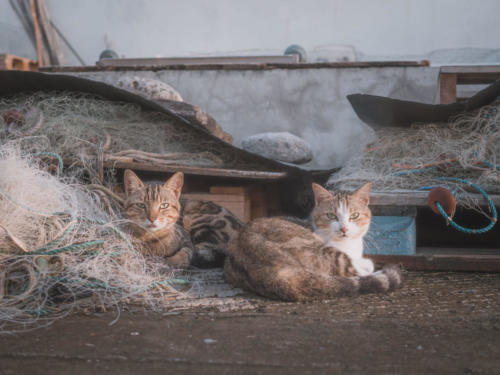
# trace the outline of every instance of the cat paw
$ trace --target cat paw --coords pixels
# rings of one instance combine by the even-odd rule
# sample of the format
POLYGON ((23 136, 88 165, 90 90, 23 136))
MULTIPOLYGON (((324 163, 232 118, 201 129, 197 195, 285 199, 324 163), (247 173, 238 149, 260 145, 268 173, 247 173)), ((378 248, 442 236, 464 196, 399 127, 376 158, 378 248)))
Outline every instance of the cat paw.
POLYGON ((352 260, 352 263, 354 267, 360 276, 365 276, 373 273, 374 269, 374 265, 372 261, 370 259, 364 258, 358 258, 352 260))
POLYGON ((167 264, 170 266, 177 268, 187 268, 190 264, 192 256, 192 252, 190 248, 181 248, 177 253, 172 256, 168 257, 165 258, 167 264))

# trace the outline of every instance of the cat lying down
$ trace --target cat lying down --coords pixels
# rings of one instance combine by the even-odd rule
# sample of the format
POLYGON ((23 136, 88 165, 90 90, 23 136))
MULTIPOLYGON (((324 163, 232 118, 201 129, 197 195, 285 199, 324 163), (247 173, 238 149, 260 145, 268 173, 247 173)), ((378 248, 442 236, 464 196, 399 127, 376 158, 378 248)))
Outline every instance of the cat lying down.
POLYGON ((370 182, 353 193, 340 192, 333 194, 317 184, 313 184, 316 205, 309 220, 303 221, 293 218, 278 217, 256 219, 244 226, 230 243, 229 249, 224 268, 225 279, 230 284, 266 297, 288 301, 299 301, 374 292, 386 292, 397 288, 401 283, 401 274, 398 266, 386 266, 380 271, 374 272, 374 266, 370 259, 363 258, 363 236, 367 233, 371 218, 369 206, 370 182))
POLYGON ((209 201, 195 200, 185 200, 180 198, 183 184, 183 172, 177 172, 163 184, 144 184, 132 170, 125 170, 124 177, 124 184, 127 197, 124 204, 126 216, 130 221, 134 238, 134 245, 145 255, 163 256, 167 264, 173 267, 182 268, 192 265, 203 268, 222 267, 227 250, 228 243, 242 226, 241 222, 228 210, 209 201))

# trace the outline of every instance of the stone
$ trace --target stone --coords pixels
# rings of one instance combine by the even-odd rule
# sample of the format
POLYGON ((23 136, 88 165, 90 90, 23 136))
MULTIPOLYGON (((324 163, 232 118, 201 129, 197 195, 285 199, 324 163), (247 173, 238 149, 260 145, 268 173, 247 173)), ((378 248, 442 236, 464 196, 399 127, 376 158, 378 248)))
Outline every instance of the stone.
POLYGON ((183 102, 183 99, 177 91, 168 84, 158 80, 133 76, 126 76, 119 79, 116 83, 117 86, 126 90, 142 96, 148 99, 158 101, 170 100, 183 102))
POLYGON ((267 157, 276 160, 296 164, 302 164, 311 161, 313 157, 312 149, 308 143, 302 139, 288 132, 270 132, 266 133, 261 133, 250 136, 242 140, 242 148, 247 151, 267 157))

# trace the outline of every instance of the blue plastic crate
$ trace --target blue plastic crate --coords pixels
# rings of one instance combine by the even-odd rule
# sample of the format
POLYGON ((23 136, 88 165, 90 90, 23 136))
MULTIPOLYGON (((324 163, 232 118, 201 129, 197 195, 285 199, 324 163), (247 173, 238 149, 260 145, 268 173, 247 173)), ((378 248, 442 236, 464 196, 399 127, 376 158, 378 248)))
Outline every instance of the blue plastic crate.
POLYGON ((416 253, 416 230, 415 215, 409 216, 373 216, 369 231, 364 239, 364 254, 370 254, 405 255, 411 255, 416 253))

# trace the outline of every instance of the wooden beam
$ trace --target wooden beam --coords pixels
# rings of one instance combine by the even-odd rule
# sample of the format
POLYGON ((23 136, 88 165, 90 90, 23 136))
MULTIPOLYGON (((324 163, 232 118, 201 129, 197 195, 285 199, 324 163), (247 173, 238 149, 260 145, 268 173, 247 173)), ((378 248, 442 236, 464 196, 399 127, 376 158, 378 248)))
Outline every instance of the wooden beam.
POLYGON ((104 161, 103 165, 107 168, 130 169, 143 171, 162 172, 173 173, 179 171, 181 171, 187 174, 206 176, 225 177, 232 178, 256 180, 279 180, 287 177, 287 172, 256 171, 214 168, 173 165, 163 165, 140 162, 130 162, 108 161, 104 161))
MULTIPOLYGON (((375 206, 416 206, 418 207, 427 206, 427 200, 428 192, 422 191, 415 191, 401 192, 372 192, 370 196, 370 205, 375 206)), ((481 194, 469 194, 468 197, 482 205, 487 205, 487 202, 481 194)), ((500 195, 490 195, 490 198, 496 206, 500 206, 500 195)))
POLYGON ((36 48, 37 52, 38 64, 40 67, 45 66, 47 62, 45 57, 44 48, 40 26, 38 20, 38 16, 36 0, 30 0, 30 4, 32 20, 35 34, 36 48))
POLYGON ((442 66, 440 69, 440 73, 451 74, 456 74, 479 73, 500 73, 500 65, 471 65, 469 66, 442 66))
POLYGON ((261 64, 212 64, 190 65, 175 65, 153 66, 98 66, 46 67, 41 71, 48 72, 83 72, 106 71, 150 71, 173 70, 266 70, 283 69, 287 70, 308 69, 329 69, 360 68, 379 68, 394 67, 398 68, 413 67, 429 67, 429 62, 425 60, 421 61, 401 61, 347 62, 311 63, 291 63, 261 64))
POLYGON ((457 74, 449 73, 440 73, 439 78, 440 100, 440 104, 448 104, 455 103, 457 99, 457 74))
POLYGON ((299 55, 277 55, 275 56, 232 56, 210 57, 182 57, 160 58, 136 58, 102 59, 97 61, 96 65, 101 66, 111 66, 115 67, 120 66, 158 66, 181 65, 199 65, 222 64, 257 64, 290 63, 298 63, 299 55))
POLYGON ((469 271, 492 272, 500 272, 500 255, 411 255, 405 256, 403 255, 365 255, 374 261, 377 265, 381 266, 387 264, 399 264, 407 270, 424 271, 469 271))

